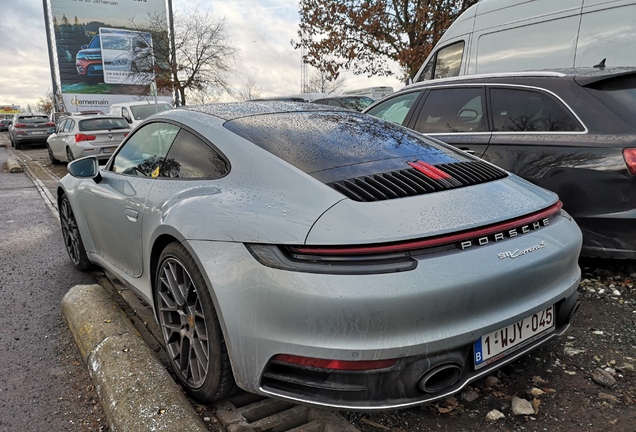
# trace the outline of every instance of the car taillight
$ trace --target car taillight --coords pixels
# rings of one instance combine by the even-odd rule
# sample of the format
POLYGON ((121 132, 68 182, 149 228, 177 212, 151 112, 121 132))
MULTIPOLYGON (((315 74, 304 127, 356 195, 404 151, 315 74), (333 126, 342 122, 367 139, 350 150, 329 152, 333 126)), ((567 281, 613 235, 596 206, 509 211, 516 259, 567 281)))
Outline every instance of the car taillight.
POLYGON ((636 175, 636 148, 627 148, 623 150, 623 155, 628 169, 631 174, 632 175, 636 175))
POLYGON ((381 369, 391 367, 397 363, 397 359, 383 360, 361 361, 331 360, 297 356, 286 354, 280 354, 273 357, 271 361, 285 363, 314 368, 336 370, 368 370, 381 369))
POLYGON ((28 126, 26 124, 16 123, 12 126, 14 126, 14 128, 20 128, 28 126))
POLYGON ((97 136, 82 134, 79 133, 75 135, 75 140, 76 142, 87 141, 95 140, 97 136))
POLYGON ((53 127, 56 125, 52 122, 49 122, 44 125, 47 127, 53 127))

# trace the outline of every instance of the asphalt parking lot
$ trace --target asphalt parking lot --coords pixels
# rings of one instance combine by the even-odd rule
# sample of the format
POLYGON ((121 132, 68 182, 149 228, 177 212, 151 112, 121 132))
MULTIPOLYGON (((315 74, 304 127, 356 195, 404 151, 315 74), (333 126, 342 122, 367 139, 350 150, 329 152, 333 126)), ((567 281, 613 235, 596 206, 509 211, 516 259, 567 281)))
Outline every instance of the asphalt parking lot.
MULTIPOLYGON (((579 292, 582 305, 566 337, 552 341, 524 358, 473 384, 459 394, 440 402, 406 410, 377 413, 339 412, 348 426, 364 432, 379 431, 400 432, 446 430, 452 431, 505 430, 557 430, 632 431, 636 420, 636 375, 633 368, 636 363, 636 292, 632 283, 636 278, 636 265, 635 261, 581 260, 583 279, 579 292)), ((304 424, 314 421, 311 416, 331 415, 323 412, 311 412, 301 407, 242 394, 214 405, 201 405, 191 400, 192 407, 209 430, 222 431, 240 427, 237 418, 242 418, 241 430, 284 431, 300 427, 297 420, 284 424, 286 413, 293 409, 295 418, 303 418, 304 424), (268 421, 275 415, 279 422, 268 421)), ((149 307, 138 301, 134 295, 103 276, 100 281, 116 299, 160 361, 164 355, 149 307)), ((66 173, 65 164, 51 165, 44 148, 28 148, 12 152, 31 172, 45 199, 47 192, 53 196, 56 180, 66 173)))

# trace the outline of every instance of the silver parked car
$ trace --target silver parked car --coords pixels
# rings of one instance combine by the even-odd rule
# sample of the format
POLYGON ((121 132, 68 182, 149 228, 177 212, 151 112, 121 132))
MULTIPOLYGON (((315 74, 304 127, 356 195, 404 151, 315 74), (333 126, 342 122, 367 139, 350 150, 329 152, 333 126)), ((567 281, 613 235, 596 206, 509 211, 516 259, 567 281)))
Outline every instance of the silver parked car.
POLYGON ((205 402, 226 396, 236 385, 250 392, 330 407, 370 410, 412 406, 447 396, 565 331, 576 308, 581 232, 553 194, 490 164, 443 143, 370 116, 319 105, 276 102, 252 102, 241 104, 222 104, 167 111, 145 121, 130 134, 102 170, 93 156, 72 162, 57 191, 64 241, 73 264, 83 271, 95 264, 111 271, 153 305, 176 375, 192 396, 205 402))
POLYGON ((57 125, 54 133, 47 140, 47 148, 51 164, 57 164, 61 161, 69 162, 75 159, 87 156, 94 156, 101 160, 109 159, 113 152, 130 131, 130 126, 122 117, 105 115, 98 115, 72 116, 61 119, 57 125))

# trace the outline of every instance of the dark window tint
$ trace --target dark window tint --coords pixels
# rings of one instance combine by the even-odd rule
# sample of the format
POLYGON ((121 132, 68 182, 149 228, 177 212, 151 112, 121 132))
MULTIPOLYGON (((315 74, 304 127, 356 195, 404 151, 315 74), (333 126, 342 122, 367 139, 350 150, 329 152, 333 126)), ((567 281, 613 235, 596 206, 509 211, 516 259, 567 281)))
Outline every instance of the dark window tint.
POLYGON ((183 178, 218 178, 224 176, 228 171, 228 165, 224 159, 212 148, 202 140, 191 133, 182 129, 174 140, 173 144, 168 153, 160 172, 160 177, 183 178))
POLYGON ((636 125, 635 121, 636 117, 636 75, 629 75, 601 81, 585 88, 605 105, 623 120, 632 126, 636 125))
POLYGON ((435 144, 419 134, 386 122, 381 122, 370 116, 359 114, 352 111, 314 111, 316 112, 285 113, 251 116, 225 122, 224 127, 307 173, 313 173, 339 167, 351 167, 371 162, 402 158, 416 158, 432 164, 455 162, 458 156, 455 151, 435 144))
POLYGON ((80 121, 79 126, 79 131, 89 131, 106 130, 127 129, 130 127, 127 122, 123 119, 103 118, 105 119, 92 119, 80 121))
POLYGON ((376 117, 398 124, 402 124, 413 104, 417 98, 421 93, 421 91, 417 91, 399 95, 378 104, 365 113, 375 117, 376 117))
POLYGON ((534 91, 513 89, 493 88, 490 92, 494 131, 581 131, 585 130, 568 109, 561 103, 546 94, 534 91))
POLYGON ((165 123, 151 123, 136 130, 134 134, 129 138, 120 150, 115 156, 111 170, 118 173, 146 177, 158 177, 160 174, 160 169, 171 144, 179 131, 179 127, 165 123))
POLYGON ((483 89, 479 87, 471 87, 469 88, 455 88, 432 90, 427 97, 425 104, 419 115, 415 128, 418 132, 431 133, 445 133, 478 132, 487 131, 484 104, 483 89))
POLYGON ((18 121, 19 123, 32 124, 46 122, 48 122, 48 117, 46 116, 21 116, 23 117, 18 117, 18 121))

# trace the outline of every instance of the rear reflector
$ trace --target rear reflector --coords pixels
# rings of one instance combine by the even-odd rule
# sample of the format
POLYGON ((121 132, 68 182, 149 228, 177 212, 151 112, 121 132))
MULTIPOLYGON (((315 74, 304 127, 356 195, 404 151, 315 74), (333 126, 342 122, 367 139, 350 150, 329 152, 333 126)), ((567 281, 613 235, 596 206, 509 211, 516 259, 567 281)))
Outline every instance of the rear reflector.
POLYGON ((276 362, 286 363, 313 368, 336 370, 356 370, 360 371, 365 370, 369 370, 382 369, 391 367, 397 363, 397 359, 368 361, 355 361, 333 360, 297 356, 284 354, 280 354, 275 356, 272 360, 276 362))
POLYGON ((623 150, 623 155, 628 169, 631 175, 636 175, 636 148, 627 148, 623 150))

